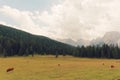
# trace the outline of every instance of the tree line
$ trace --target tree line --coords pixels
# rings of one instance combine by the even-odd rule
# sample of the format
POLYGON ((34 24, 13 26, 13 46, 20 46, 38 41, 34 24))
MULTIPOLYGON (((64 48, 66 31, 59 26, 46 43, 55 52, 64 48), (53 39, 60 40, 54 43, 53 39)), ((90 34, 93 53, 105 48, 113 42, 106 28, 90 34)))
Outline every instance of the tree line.
POLYGON ((93 45, 95 46, 91 46, 83 47, 85 46, 79 47, 80 46, 76 47, 76 50, 73 54, 73 56, 80 57, 96 58, 109 58, 120 59, 120 47, 117 46, 119 45, 111 45, 113 44, 109 45, 105 44, 101 46, 98 45, 98 46, 93 45))
POLYGON ((62 56, 69 55, 77 57, 81 57, 98 58, 111 58, 120 59, 120 47, 119 47, 116 45, 109 45, 105 44, 101 46, 80 46, 82 47, 78 46, 76 47, 59 42, 51 39, 47 37, 41 36, 30 34, 26 32, 12 28, 8 27, 9 26, 0 25, 0 56, 6 57, 11 56, 16 56, 14 55, 21 56, 26 56, 30 55, 34 56, 34 54, 45 55, 56 55, 57 58, 60 55, 64 55, 62 56))

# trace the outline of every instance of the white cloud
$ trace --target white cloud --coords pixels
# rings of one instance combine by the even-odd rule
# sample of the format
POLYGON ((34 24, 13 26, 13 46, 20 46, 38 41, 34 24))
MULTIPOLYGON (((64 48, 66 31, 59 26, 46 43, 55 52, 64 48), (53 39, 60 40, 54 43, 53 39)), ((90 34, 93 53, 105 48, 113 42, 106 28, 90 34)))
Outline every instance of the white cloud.
POLYGON ((94 38, 103 36, 106 32, 111 31, 120 31, 120 10, 120 4, 119 6, 120 0, 60 0, 62 1, 58 4, 54 4, 54 6, 52 6, 50 11, 42 11, 44 12, 38 11, 32 11, 34 12, 27 11, 23 11, 7 6, 3 6, 0 8, 0 12, 9 17, 13 20, 19 25, 15 25, 17 26, 21 26, 19 28, 23 29, 36 34, 39 34, 51 37, 52 38, 71 38, 75 40, 81 38, 88 39, 92 39, 94 38))
POLYGON ((23 27, 26 26, 26 29, 29 25, 29 28, 33 26, 35 26, 35 25, 32 20, 30 16, 32 13, 31 13, 27 11, 21 11, 17 9, 9 7, 10 6, 3 6, 0 8, 0 12, 1 12, 6 16, 10 18, 12 18, 10 19, 16 21, 17 24, 22 27, 23 26, 23 27), (25 25, 23 25, 23 24, 24 24, 25 25))
MULTIPOLYGON (((17 25, 13 25, 15 26, 11 25, 12 26, 16 28, 24 30, 32 33, 35 34, 43 35, 48 36, 49 32, 46 31, 49 29, 45 28, 39 27, 40 25, 35 23, 34 21, 35 20, 31 18, 34 16, 32 12, 26 11, 21 11, 17 9, 9 7, 10 6, 3 5, 5 6, 0 7, 0 12, 5 16, 6 16, 12 20, 14 20, 15 21, 17 25)), ((8 24, 4 22, 0 22, 2 24, 8 25, 8 24)))
POLYGON ((55 29, 57 33, 56 27, 58 30, 59 28, 59 32, 58 36, 61 38, 71 38, 76 40, 77 39, 81 38, 88 39, 92 39, 94 38, 103 36, 106 32, 111 31, 120 31, 119 29, 120 23, 120 13, 119 9, 120 7, 119 3, 120 1, 118 0, 84 0, 64 0, 63 3, 56 5, 54 5, 51 9, 51 13, 47 12, 47 11, 42 13, 42 15, 38 18, 45 23, 46 23, 50 26, 53 27, 52 29, 56 28, 55 29))
POLYGON ((0 21, 0 24, 7 25, 6 22, 2 21, 0 21))

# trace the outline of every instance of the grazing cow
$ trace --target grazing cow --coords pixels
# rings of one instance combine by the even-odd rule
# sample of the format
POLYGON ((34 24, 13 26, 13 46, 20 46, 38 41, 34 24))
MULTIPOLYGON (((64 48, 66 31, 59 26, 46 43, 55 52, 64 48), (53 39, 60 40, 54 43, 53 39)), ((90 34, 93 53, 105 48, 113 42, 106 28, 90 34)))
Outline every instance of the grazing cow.
POLYGON ((102 65, 105 65, 103 62, 102 65))
POLYGON ((10 72, 14 70, 14 68, 9 68, 6 70, 6 72, 10 72))
POLYGON ((60 64, 57 65, 60 66, 60 64))
POLYGON ((116 66, 112 65, 111 64, 111 68, 114 68, 116 66))

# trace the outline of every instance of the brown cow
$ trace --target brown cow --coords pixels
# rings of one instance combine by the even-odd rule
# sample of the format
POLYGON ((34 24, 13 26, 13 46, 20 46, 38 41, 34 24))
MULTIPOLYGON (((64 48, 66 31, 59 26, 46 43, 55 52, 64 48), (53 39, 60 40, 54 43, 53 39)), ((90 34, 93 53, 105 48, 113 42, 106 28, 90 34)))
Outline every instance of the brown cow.
POLYGON ((60 64, 57 65, 60 66, 60 64))
POLYGON ((14 68, 9 68, 6 70, 6 72, 10 72, 14 70, 14 68))
POLYGON ((103 62, 102 65, 105 65, 103 62))
POLYGON ((112 65, 109 67, 113 68, 116 66, 112 65))

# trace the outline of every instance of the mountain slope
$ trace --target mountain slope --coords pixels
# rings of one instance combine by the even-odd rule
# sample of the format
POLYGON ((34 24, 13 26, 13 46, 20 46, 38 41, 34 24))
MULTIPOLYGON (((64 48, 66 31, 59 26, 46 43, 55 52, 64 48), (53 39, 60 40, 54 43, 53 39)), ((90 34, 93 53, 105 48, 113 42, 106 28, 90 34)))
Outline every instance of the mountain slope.
POLYGON ((91 41, 91 45, 99 45, 104 44, 104 43, 109 45, 112 44, 116 45, 117 43, 119 46, 120 40, 120 33, 115 31, 110 31, 112 32, 107 32, 102 38, 98 38, 94 40, 91 41))
POLYGON ((0 25, 0 50, 1 56, 6 56, 21 55, 21 56, 23 55, 27 55, 31 54, 33 55, 34 53, 43 54, 53 54, 53 55, 57 53, 70 54, 72 53, 72 50, 74 47, 60 42, 53 40, 47 37, 35 35, 33 35, 29 33, 19 30, 6 26, 2 25, 0 25))
POLYGON ((109 44, 117 44, 117 43, 120 38, 120 33, 115 31, 111 31, 113 32, 108 32, 104 35, 102 39, 103 39, 104 43, 109 44))
POLYGON ((59 39, 59 41, 60 41, 67 44, 74 46, 79 46, 77 45, 81 46, 85 45, 83 46, 87 46, 91 43, 90 42, 89 40, 80 39, 76 41, 75 41, 71 39, 59 39))
POLYGON ((74 40, 70 39, 58 39, 59 42, 60 40, 60 42, 68 44, 73 46, 77 46, 77 44, 74 40))
POLYGON ((69 44, 75 46, 79 45, 80 46, 84 45, 85 46, 94 45, 98 45, 102 46, 104 44, 108 44, 108 45, 112 44, 116 45, 117 43, 120 47, 120 33, 116 31, 110 31, 112 32, 107 32, 103 37, 94 39, 90 41, 88 40, 80 39, 76 41, 74 41, 71 39, 64 39, 60 40, 60 39, 58 40, 64 43, 69 44))

